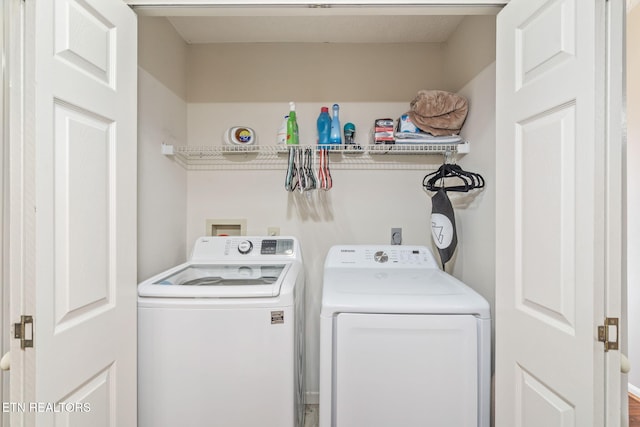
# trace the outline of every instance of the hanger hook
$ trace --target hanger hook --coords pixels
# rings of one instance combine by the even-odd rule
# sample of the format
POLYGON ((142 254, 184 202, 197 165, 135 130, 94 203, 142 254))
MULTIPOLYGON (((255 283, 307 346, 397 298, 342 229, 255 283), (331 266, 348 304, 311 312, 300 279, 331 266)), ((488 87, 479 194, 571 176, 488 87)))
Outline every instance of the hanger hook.
POLYGON ((443 163, 447 164, 451 163, 451 161, 453 157, 453 153, 451 150, 447 150, 444 152, 444 156, 443 163))

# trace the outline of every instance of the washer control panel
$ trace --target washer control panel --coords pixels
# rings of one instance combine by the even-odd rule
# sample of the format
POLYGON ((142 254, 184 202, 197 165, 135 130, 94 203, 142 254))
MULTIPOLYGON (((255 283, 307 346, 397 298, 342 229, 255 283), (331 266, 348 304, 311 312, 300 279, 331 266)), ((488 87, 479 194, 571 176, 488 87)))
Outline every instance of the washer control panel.
POLYGON ((250 259, 254 260, 260 258, 265 260, 274 259, 297 259, 301 257, 300 252, 299 245, 294 237, 248 236, 206 236, 197 239, 189 261, 204 262, 210 262, 213 260, 241 260, 250 259))
POLYGON ((287 238, 254 238, 228 238, 225 243, 225 255, 232 255, 234 252, 241 255, 272 255, 289 256, 294 254, 294 240, 287 238))
POLYGON ((291 255, 293 252, 294 244, 292 239, 264 239, 262 241, 260 255, 291 255))

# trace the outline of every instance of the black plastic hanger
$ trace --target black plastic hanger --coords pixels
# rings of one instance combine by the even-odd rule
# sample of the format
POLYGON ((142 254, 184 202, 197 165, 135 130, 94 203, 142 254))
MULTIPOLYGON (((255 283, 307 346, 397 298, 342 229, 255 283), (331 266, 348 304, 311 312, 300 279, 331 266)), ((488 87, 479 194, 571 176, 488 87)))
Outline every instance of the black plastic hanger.
POLYGON ((436 191, 440 190, 458 192, 466 192, 485 187, 485 180, 480 174, 472 172, 466 171, 456 164, 451 164, 445 162, 437 170, 426 175, 423 179, 423 187, 429 191, 436 191))

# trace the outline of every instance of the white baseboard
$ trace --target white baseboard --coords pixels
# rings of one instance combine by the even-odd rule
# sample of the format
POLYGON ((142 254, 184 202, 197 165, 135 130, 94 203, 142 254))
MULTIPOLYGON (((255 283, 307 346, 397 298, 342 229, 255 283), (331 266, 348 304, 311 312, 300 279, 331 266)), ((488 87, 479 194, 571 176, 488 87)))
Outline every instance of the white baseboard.
POLYGON ((640 387, 638 387, 629 383, 628 385, 628 389, 629 393, 630 393, 639 399, 640 399, 640 387))
POLYGON ((319 404, 319 392, 312 392, 309 391, 305 392, 305 404, 311 405, 315 405, 319 404))

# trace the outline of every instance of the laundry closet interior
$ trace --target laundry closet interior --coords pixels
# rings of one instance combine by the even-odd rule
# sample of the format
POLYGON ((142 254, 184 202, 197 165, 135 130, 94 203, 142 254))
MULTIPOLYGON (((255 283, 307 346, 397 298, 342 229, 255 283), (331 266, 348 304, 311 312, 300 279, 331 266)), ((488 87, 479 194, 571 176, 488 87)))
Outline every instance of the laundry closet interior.
POLYGON ((452 155, 463 168, 483 174, 487 186, 480 191, 450 195, 456 214, 458 250, 446 270, 487 298, 493 311, 495 279, 495 59, 497 6, 359 5, 326 7, 321 5, 181 7, 141 6, 142 1, 129 1, 138 15, 138 282, 186 260, 194 241, 218 224, 220 232, 266 235, 273 233, 295 236, 300 240, 306 274, 306 403, 318 402, 319 322, 324 259, 330 247, 337 244, 389 244, 392 228, 402 228, 402 243, 431 246, 430 195, 422 188, 422 178, 443 164, 443 152, 390 153, 330 153, 332 189, 290 193, 285 190, 286 154, 276 148, 276 135, 291 101, 296 102, 301 146, 316 144, 316 121, 321 107, 339 103, 341 123, 352 122, 356 127, 356 144, 368 147, 375 118, 400 118, 420 89, 437 89, 457 93, 467 98, 470 110, 460 135, 468 142, 469 153, 452 155), (212 148, 224 146, 223 133, 232 126, 249 126, 257 132, 256 153, 232 154, 212 148), (215 160, 204 164, 194 157, 186 160, 176 152, 186 147, 215 152, 215 160))

